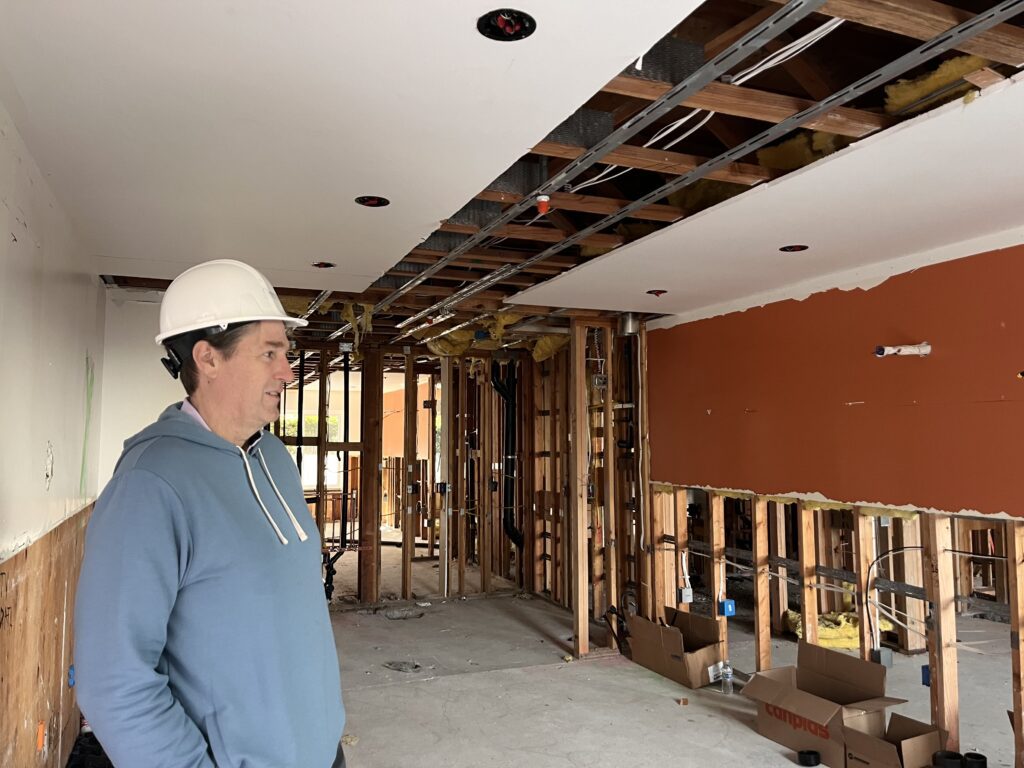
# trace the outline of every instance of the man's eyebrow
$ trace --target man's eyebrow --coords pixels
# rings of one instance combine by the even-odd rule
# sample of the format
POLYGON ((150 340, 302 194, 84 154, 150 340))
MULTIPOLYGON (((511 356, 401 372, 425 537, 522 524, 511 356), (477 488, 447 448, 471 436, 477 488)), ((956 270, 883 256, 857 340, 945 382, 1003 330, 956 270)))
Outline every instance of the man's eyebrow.
POLYGON ((285 348, 289 346, 288 342, 277 341, 275 340, 270 340, 265 342, 266 346, 277 348, 285 348))

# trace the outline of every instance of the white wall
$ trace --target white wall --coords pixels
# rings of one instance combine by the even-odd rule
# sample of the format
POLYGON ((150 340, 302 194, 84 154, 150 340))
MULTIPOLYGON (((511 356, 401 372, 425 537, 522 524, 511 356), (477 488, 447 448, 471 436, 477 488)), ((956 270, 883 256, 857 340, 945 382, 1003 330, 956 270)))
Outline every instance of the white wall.
POLYGON ((185 393, 179 381, 171 378, 160 361, 164 351, 153 341, 159 327, 159 293, 108 289, 106 302, 106 322, 104 348, 104 380, 101 403, 103 416, 99 455, 99 489, 104 486, 112 474, 125 440, 153 422, 168 405, 181 400, 185 393))
POLYGON ((0 445, 0 561, 21 550, 87 504, 96 494, 103 356, 103 291, 91 268, 91 260, 18 133, 5 106, 0 102, 0 371, 8 406, 3 412, 4 438, 0 445), (91 372, 91 398, 87 381, 91 372))

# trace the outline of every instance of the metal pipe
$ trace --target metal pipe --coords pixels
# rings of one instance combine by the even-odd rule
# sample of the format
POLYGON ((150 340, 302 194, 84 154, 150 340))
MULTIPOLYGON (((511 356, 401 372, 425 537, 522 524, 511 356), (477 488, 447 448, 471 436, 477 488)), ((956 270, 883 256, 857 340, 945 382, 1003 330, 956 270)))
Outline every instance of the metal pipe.
POLYGON ((303 406, 305 379, 305 361, 306 351, 303 349, 299 351, 299 376, 298 399, 297 438, 296 462, 301 482, 302 468, 302 450, 303 428, 304 415, 303 406))
POLYGON ((503 461, 502 512, 503 529, 518 550, 522 550, 524 546, 524 533, 515 527, 515 492, 517 447, 516 428, 517 411, 516 394, 517 377, 514 360, 508 363, 506 378, 501 377, 500 362, 491 360, 491 385, 503 401, 504 410, 503 461))
MULTIPOLYGON (((340 544, 343 552, 348 543, 349 481, 349 453, 347 449, 342 452, 342 479, 340 544)), ((346 352, 343 355, 343 386, 344 392, 342 422, 343 442, 347 444, 350 440, 350 370, 351 366, 350 353, 346 352)))

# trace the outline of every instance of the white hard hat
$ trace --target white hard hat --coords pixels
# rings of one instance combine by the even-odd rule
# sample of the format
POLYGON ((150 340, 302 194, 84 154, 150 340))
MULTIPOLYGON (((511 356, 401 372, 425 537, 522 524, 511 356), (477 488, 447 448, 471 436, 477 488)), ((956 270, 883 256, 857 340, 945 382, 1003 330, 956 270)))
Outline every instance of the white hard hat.
POLYGON ((158 344, 176 335, 209 327, 264 320, 280 320, 290 327, 301 327, 307 325, 307 320, 287 315, 271 283, 256 269, 240 261, 223 259, 205 262, 192 267, 182 273, 168 286, 160 306, 160 333, 154 338, 158 344))

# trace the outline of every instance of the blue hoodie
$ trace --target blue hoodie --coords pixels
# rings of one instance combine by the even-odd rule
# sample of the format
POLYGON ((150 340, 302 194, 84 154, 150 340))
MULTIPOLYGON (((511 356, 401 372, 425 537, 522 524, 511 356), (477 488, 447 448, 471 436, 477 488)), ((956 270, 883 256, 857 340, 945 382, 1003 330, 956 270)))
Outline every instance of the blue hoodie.
POLYGON ((307 509, 295 464, 278 438, 263 431, 243 450, 208 430, 174 404, 157 421, 127 442, 113 477, 98 500, 89 523, 75 611, 75 659, 78 703, 117 768, 330 768, 345 724, 337 655, 322 586, 320 539, 307 509))

